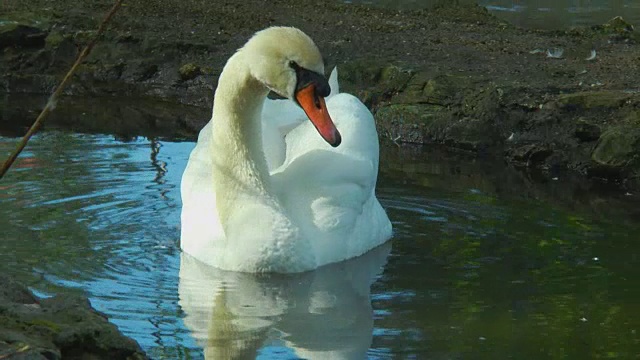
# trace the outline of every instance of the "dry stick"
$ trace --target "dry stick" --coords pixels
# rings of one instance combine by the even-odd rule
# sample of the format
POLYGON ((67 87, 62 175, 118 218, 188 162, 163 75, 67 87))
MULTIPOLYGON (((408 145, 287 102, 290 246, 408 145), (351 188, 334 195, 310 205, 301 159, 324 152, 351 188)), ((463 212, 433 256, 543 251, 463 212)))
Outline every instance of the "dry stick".
POLYGON ((59 97, 64 89, 83 60, 87 57, 106 27, 106 25, 122 4, 123 0, 117 0, 98 28, 97 33, 90 43, 86 45, 62 81, 58 86, 50 97, 46 105, 20 142, 14 151, 5 162, 0 170, 0 180, 4 176, 13 163, 24 148, 31 137, 40 127, 43 121, 50 112, 54 109, 59 97))

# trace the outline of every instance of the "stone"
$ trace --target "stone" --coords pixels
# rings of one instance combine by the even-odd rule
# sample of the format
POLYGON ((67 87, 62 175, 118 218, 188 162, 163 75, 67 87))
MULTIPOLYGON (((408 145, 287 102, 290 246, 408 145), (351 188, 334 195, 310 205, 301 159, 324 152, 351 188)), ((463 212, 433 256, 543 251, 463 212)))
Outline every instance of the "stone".
POLYGON ((395 141, 414 143, 425 143, 435 140, 438 136, 439 131, 437 129, 440 123, 442 108, 436 105, 422 104, 393 104, 381 107, 375 114, 376 121, 378 125, 379 133, 383 134, 395 141))
POLYGON ((339 65, 338 69, 341 91, 353 93, 357 96, 361 98, 366 105, 370 107, 383 101, 395 95, 404 88, 413 75, 412 71, 404 69, 394 65, 382 64, 376 61, 364 60, 359 61, 354 61, 339 65))
POLYGON ((467 77, 459 75, 444 74, 433 77, 426 73, 422 72, 412 77, 408 82, 404 91, 394 101, 409 103, 426 103, 443 106, 453 103, 458 95, 468 88, 470 81, 467 77))
POLYGON ((0 359, 45 359, 49 360, 66 359, 90 359, 94 360, 107 359, 138 360, 147 359, 137 342, 122 335, 114 324, 109 323, 106 317, 92 308, 87 298, 77 295, 58 295, 52 298, 38 299, 25 287, 7 276, 0 274, 0 359))
POLYGON ((183 82, 184 81, 190 80, 195 78, 201 74, 201 70, 199 66, 195 64, 191 63, 187 63, 180 67, 179 72, 180 78, 183 82))
POLYGON ((600 140, 592 153, 591 160, 597 165, 608 168, 611 170, 623 171, 637 166, 640 155, 640 129, 636 126, 619 126, 615 127, 611 127, 600 136, 600 140))
POLYGON ((598 140, 601 134, 601 130, 599 126, 595 124, 589 122, 583 118, 579 118, 576 123, 576 128, 574 134, 577 139, 582 142, 586 142, 598 140))
POLYGON ((553 150, 547 145, 543 144, 528 144, 509 150, 507 155, 517 164, 524 166, 530 166, 542 163, 550 156, 553 154, 553 150))
POLYGON ((630 32, 634 32, 634 27, 620 16, 616 16, 603 25, 605 29, 611 32, 617 33, 630 32))
POLYGON ((0 49, 4 49, 6 47, 40 47, 44 46, 47 35, 47 32, 40 28, 24 24, 14 21, 2 21, 0 24, 0 49))
POLYGON ((558 98, 558 102, 568 108, 590 109, 599 108, 618 108, 624 104, 631 96, 630 94, 620 91, 605 90, 601 91, 589 91, 566 94, 560 95, 558 98))

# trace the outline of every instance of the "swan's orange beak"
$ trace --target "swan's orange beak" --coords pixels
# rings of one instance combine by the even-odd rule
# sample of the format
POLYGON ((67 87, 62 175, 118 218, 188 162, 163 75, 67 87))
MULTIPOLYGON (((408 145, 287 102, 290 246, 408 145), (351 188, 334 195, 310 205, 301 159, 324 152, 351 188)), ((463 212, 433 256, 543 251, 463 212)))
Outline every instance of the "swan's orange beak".
POLYGON ((303 109, 308 117, 324 140, 328 142, 331 146, 336 147, 341 144, 341 136, 331 118, 326 107, 324 97, 318 96, 316 93, 314 84, 311 84, 297 91, 295 95, 297 101, 303 109))

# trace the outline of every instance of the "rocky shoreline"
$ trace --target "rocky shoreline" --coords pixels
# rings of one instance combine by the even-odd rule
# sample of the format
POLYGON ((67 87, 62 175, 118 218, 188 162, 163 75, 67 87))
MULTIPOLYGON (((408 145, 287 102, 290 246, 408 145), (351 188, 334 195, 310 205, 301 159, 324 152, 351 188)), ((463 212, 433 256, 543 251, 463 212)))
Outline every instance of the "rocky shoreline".
MULTIPOLYGON (((553 177, 556 172, 570 170, 587 176, 606 179, 631 188, 640 186, 640 115, 638 33, 620 17, 600 26, 559 31, 539 31, 516 28, 490 15, 485 9, 472 6, 448 6, 429 10, 403 11, 378 9, 350 4, 287 0, 275 2, 225 0, 213 7, 194 1, 176 2, 147 1, 128 4, 119 11, 111 28, 79 72, 66 94, 112 102, 117 109, 120 97, 148 102, 146 121, 121 130, 118 124, 97 126, 88 118, 79 119, 72 109, 61 125, 80 130, 89 129, 133 135, 161 132, 164 136, 193 137, 206 122, 218 74, 227 57, 257 30, 272 25, 297 25, 315 39, 325 56, 328 69, 338 64, 343 88, 361 97, 374 113, 381 137, 399 143, 442 144, 449 148, 503 159, 517 166, 536 169, 553 177), (154 119, 155 108, 167 109, 154 119), (181 104, 178 112, 166 104, 181 104)), ((24 128, 34 117, 11 105, 16 94, 49 94, 94 31, 111 1, 96 1, 89 4, 40 1, 5 3, 4 15, 0 16, 0 88, 5 94, 2 107, 9 109, 2 119, 3 127, 24 128)))
POLYGON ((106 317, 92 308, 86 298, 75 295, 58 295, 52 298, 40 299, 34 296, 27 288, 4 275, 0 275, 0 338, 0 359, 32 360, 81 359, 96 359, 142 360, 148 358, 137 343, 121 334, 115 325, 108 322, 106 317))

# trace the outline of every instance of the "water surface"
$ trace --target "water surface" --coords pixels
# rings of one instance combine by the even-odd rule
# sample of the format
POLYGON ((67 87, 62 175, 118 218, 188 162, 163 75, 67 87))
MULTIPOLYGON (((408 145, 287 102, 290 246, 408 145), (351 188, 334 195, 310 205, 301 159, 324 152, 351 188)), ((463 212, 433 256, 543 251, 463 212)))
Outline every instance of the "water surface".
MULTIPOLYGON (((564 29, 576 26, 588 26, 602 24, 616 16, 621 16, 627 21, 636 26, 640 26, 640 2, 633 0, 507 0, 457 0, 458 3, 478 4, 485 7, 495 15, 516 25, 528 28, 543 29, 564 29)), ((450 4, 454 0, 343 0, 348 3, 355 3, 397 9, 421 9, 443 4, 450 4)))
MULTIPOLYGON (((79 134, 52 130, 37 135, 0 185, 0 270, 21 279, 42 295, 79 290, 90 296, 91 303, 156 359, 239 358, 284 359, 307 358, 385 359, 440 358, 633 358, 640 354, 640 244, 638 240, 640 209, 636 195, 610 187, 605 193, 590 183, 574 183, 566 176, 540 183, 531 175, 504 168, 501 164, 416 148, 383 147, 378 194, 394 225, 394 241, 362 257, 300 275, 257 276, 219 271, 200 264, 179 252, 180 178, 193 143, 138 138, 124 143, 106 135, 79 134)), ((13 147, 16 139, 0 137, 0 155, 5 156, 13 147)))

